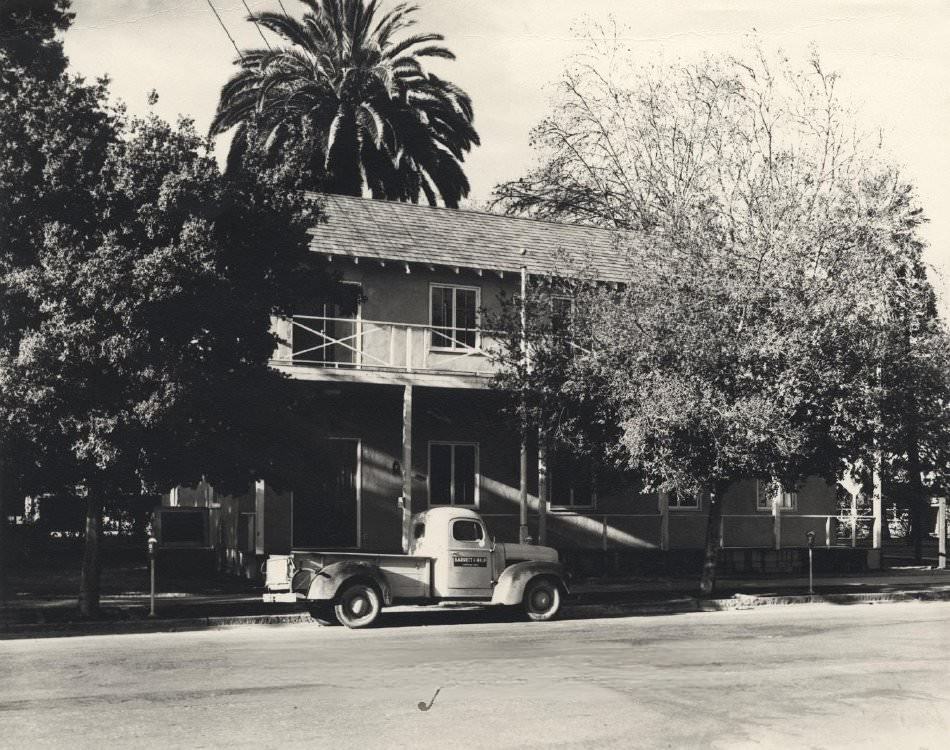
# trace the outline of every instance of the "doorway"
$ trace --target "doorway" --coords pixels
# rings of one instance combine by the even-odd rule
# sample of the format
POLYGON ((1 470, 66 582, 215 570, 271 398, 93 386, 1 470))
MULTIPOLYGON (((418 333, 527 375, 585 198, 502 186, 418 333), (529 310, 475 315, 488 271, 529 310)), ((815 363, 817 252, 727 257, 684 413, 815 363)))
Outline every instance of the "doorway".
POLYGON ((294 548, 355 549, 359 547, 360 529, 361 444, 358 439, 326 439, 318 442, 313 462, 302 471, 293 496, 293 544, 294 548))

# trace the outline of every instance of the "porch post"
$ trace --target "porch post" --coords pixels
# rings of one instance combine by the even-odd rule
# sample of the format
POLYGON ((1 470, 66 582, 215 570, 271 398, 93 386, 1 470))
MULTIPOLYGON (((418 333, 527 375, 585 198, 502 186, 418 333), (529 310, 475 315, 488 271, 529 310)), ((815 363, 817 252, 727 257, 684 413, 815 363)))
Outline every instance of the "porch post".
POLYGON ((660 536, 659 545, 661 550, 665 551, 669 551, 669 495, 667 491, 660 491, 658 500, 659 504, 660 522, 660 536))
POLYGON ((938 497, 937 525, 938 554, 937 565, 937 569, 947 569, 947 497, 938 497))
POLYGON ((872 479, 873 483, 872 490, 872 503, 873 525, 872 539, 873 543, 873 549, 881 549, 882 545, 882 526, 883 522, 882 501, 882 490, 880 468, 880 451, 875 451, 874 460, 875 464, 872 479))
POLYGON ((857 493, 851 494, 851 546, 852 548, 856 547, 857 535, 857 522, 858 508, 857 493))
POLYGON ((538 464, 538 543, 545 546, 547 539, 546 519, 547 513, 548 487, 547 466, 547 445, 542 436, 539 429, 538 464))
POLYGON ((412 512, 412 393, 412 385, 404 386, 403 409, 402 438, 402 474, 403 484, 402 493, 407 509, 412 512))
POLYGON ((781 550, 781 514, 780 510, 781 494, 781 490, 774 495, 772 503, 773 522, 774 550, 781 550))
MULTIPOLYGON (((529 538, 528 523, 527 459, 527 421, 523 413, 521 426, 519 505, 519 543, 526 544, 529 538)), ((527 338, 527 266, 521 265, 521 304, 520 315, 521 337, 521 351, 523 363, 527 370, 529 358, 526 336, 527 338)), ((522 392, 522 404, 524 407, 524 396, 522 392)), ((522 249, 520 254, 524 255, 526 250, 522 249)))
POLYGON ((528 524, 528 493, 527 470, 527 449, 526 438, 523 434, 521 441, 520 448, 520 483, 519 487, 520 491, 519 501, 519 543, 524 544, 528 542, 529 533, 528 524))
POLYGON ((284 317, 271 316, 271 331, 276 335, 277 339, 276 351, 274 353, 274 358, 281 361, 290 361, 292 358, 292 319, 284 317))

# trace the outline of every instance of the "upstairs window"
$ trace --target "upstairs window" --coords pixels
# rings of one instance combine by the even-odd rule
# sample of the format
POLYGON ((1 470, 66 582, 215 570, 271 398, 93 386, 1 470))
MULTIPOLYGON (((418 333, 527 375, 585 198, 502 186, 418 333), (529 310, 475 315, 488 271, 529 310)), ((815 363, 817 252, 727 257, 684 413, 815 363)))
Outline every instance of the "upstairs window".
POLYGON ((478 449, 475 443, 438 443, 434 442, 429 444, 429 489, 430 505, 477 506, 478 477, 478 449))
POLYGON ((668 493, 668 506, 670 509, 685 510, 699 510, 701 506, 699 496, 691 494, 683 493, 674 490, 668 493))
POLYGON ((797 492, 787 492, 779 485, 773 482, 768 482, 756 480, 756 509, 759 511, 772 511, 773 499, 778 497, 778 506, 781 511, 795 511, 798 507, 798 497, 797 492))
POLYGON ((430 323, 432 327, 432 348, 464 349, 477 347, 478 310, 480 302, 480 290, 476 287, 469 287, 445 285, 431 285, 430 298, 430 323))

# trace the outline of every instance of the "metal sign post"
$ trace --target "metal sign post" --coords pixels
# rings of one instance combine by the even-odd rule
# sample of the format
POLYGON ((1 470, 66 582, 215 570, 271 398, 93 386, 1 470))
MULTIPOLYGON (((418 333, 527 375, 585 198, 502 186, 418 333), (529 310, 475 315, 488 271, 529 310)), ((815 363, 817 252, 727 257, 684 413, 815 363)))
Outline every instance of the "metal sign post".
POLYGON ((156 617, 155 606, 156 580, 156 571, 157 539, 151 536, 148 540, 148 555, 150 567, 150 604, 149 617, 156 617))
POLYGON ((815 531, 808 531, 806 535, 807 539, 808 549, 809 577, 809 594, 814 595, 813 582, 813 552, 815 537, 815 531))

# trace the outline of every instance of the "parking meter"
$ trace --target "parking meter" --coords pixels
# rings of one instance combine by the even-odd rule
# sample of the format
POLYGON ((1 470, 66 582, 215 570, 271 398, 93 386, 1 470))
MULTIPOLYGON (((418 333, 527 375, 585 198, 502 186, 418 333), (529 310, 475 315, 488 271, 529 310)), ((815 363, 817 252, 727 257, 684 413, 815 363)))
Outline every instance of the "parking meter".
POLYGON ((156 617, 155 608, 156 572, 155 574, 158 541, 154 536, 148 539, 147 553, 149 561, 150 573, 150 606, 149 617, 156 617))
POLYGON ((809 594, 814 595, 813 584, 813 552, 815 536, 815 531, 808 531, 806 534, 808 549, 809 573, 809 594))

